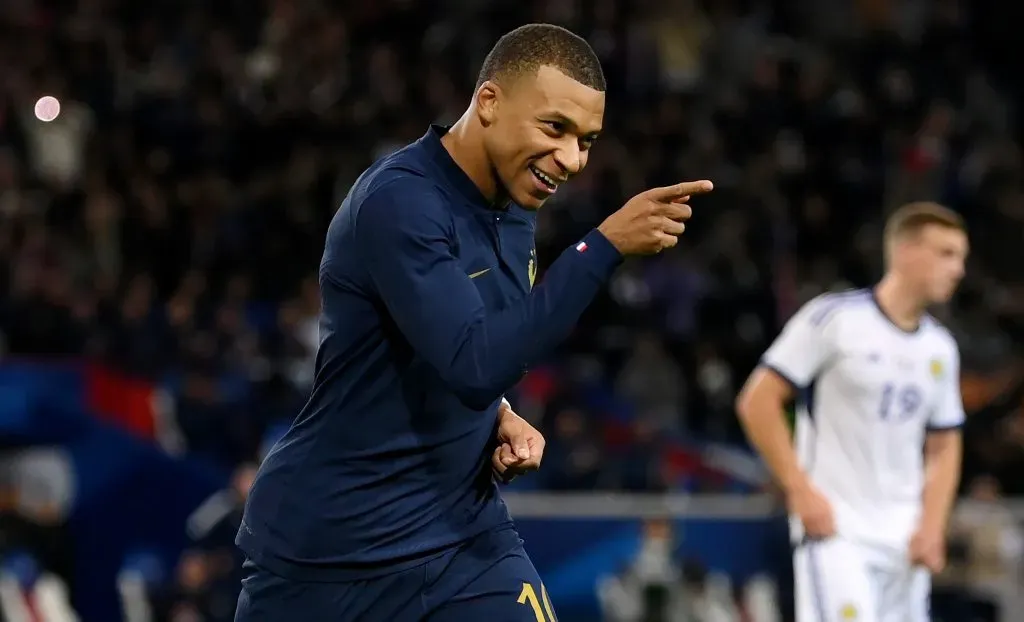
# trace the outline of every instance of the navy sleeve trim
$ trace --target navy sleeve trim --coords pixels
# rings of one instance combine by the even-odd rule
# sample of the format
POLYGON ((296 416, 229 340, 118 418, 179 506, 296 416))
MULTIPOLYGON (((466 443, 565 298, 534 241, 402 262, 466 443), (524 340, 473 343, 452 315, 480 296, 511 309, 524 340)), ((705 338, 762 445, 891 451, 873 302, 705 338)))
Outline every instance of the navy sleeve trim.
POLYGON ((778 367, 762 359, 759 364, 759 366, 772 371, 790 385, 794 390, 798 392, 804 389, 805 387, 794 381, 789 374, 782 370, 778 367))
POLYGON ((587 234, 575 247, 576 252, 585 259, 587 268, 603 281, 607 280, 623 260, 623 256, 599 230, 595 229, 587 234))
POLYGON ((964 421, 958 424, 935 426, 937 425, 926 425, 926 433, 936 433, 956 431, 961 430, 964 426, 964 421))

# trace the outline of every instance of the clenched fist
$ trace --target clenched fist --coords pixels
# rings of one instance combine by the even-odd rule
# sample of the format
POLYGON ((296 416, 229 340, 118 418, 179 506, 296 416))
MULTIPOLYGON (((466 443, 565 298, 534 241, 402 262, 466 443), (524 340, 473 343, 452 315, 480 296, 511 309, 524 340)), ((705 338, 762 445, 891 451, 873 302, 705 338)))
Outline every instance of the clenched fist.
POLYGON ((499 407, 497 440, 498 444, 492 456, 492 468, 495 474, 501 481, 508 483, 518 475, 536 470, 540 467, 545 447, 545 440, 541 433, 514 412, 506 401, 499 407))

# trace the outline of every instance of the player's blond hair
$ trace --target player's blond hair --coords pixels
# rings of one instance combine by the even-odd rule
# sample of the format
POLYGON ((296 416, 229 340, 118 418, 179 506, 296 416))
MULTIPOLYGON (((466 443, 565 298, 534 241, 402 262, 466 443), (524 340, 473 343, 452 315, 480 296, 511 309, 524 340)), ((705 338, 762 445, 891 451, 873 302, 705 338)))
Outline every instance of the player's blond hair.
POLYGON ((932 202, 914 202, 902 206, 893 212, 886 221, 884 238, 887 243, 920 233, 923 229, 929 226, 934 226, 966 232, 966 226, 962 217, 954 211, 942 205, 932 202))
POLYGON ((934 226, 946 229, 960 231, 966 233, 966 225, 962 217, 956 212, 951 209, 934 202, 913 202, 902 206, 893 212, 886 221, 884 232, 884 237, 886 260, 890 259, 891 250, 896 242, 918 235, 927 227, 934 226))

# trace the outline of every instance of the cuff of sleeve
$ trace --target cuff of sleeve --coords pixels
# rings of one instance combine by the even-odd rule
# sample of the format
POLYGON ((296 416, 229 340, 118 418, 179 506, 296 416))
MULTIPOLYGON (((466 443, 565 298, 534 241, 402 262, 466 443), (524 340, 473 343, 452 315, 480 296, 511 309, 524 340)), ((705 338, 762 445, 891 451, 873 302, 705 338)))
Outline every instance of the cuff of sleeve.
POLYGON ((793 374, 787 371, 781 366, 762 358, 759 364, 760 366, 770 370, 781 378, 795 390, 798 391, 802 390, 806 387, 797 382, 793 374))
POLYGON ((587 234, 574 248, 594 274, 603 280, 607 280, 623 260, 623 256, 598 229, 594 229, 587 234))

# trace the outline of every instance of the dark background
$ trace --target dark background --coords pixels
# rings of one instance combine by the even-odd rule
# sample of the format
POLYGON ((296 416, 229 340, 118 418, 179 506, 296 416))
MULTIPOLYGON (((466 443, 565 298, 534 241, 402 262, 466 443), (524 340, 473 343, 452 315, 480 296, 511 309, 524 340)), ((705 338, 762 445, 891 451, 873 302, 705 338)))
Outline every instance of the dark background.
POLYGON ((4 550, 31 553, 73 585, 87 554, 116 559, 96 585, 108 580, 138 540, 153 542, 168 568, 153 599, 160 615, 215 620, 233 596, 232 512, 261 453, 305 401, 316 343, 317 269, 326 225, 354 178, 374 159, 423 134, 429 122, 452 122, 467 107, 478 64, 500 34, 529 20, 559 23, 588 38, 603 60, 609 84, 606 134, 595 148, 588 171, 543 208, 538 243, 541 267, 642 188, 688 179, 712 178, 717 191, 699 201, 681 247, 654 258, 628 261, 550 363, 533 371, 514 396, 515 408, 542 428, 550 442, 543 471, 517 484, 523 489, 752 494, 765 489, 762 474, 742 466, 746 448, 731 408, 736 389, 786 319, 805 299, 824 290, 869 285, 880 275, 880 225, 888 211, 909 200, 939 200, 965 215, 974 245, 967 280, 950 308, 935 311, 960 339, 968 411, 965 492, 980 481, 1000 495, 1024 494, 1024 378, 1020 375, 1024 324, 1024 196, 1020 123, 1024 84, 1019 77, 1021 5, 988 1, 571 1, 519 2, 380 0, 374 2, 11 0, 0 6, 0 386, 0 414, 6 457, 4 550), (226 489, 217 526, 187 530, 184 518, 220 487, 226 489), (60 98, 61 115, 49 124, 33 118, 33 103, 46 94, 60 98), (29 446, 48 448, 53 476, 19 462, 29 446), (709 460, 709 448, 730 452, 727 462, 709 460))

